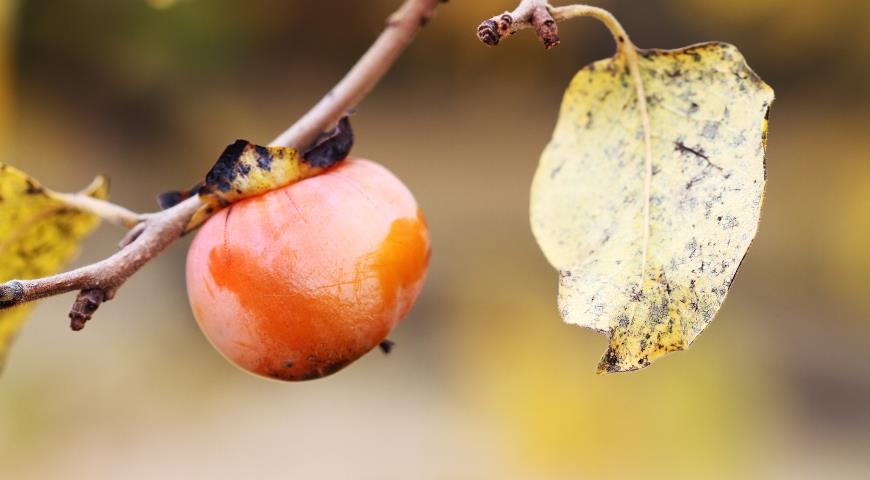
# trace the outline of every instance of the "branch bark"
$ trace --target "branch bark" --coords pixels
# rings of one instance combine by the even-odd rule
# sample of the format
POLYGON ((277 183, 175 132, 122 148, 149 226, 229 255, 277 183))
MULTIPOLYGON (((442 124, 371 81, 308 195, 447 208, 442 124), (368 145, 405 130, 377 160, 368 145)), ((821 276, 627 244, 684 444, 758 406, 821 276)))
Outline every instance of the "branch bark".
MULTIPOLYGON (((93 199, 87 200, 83 208, 131 229, 121 242, 119 251, 102 261, 74 270, 48 277, 30 280, 12 280, 0 285, 0 308, 6 308, 43 298, 74 291, 80 291, 70 313, 71 327, 75 330, 81 329, 103 302, 112 299, 119 288, 141 268, 181 237, 188 222, 202 204, 198 197, 191 197, 169 209, 154 213, 139 215, 111 203, 93 199)), ((388 20, 385 29, 366 53, 341 81, 301 119, 271 142, 271 146, 285 146, 301 149, 313 143, 319 134, 333 127, 343 115, 363 100, 389 70, 420 29, 428 22, 438 4, 447 0, 406 0, 388 20)))

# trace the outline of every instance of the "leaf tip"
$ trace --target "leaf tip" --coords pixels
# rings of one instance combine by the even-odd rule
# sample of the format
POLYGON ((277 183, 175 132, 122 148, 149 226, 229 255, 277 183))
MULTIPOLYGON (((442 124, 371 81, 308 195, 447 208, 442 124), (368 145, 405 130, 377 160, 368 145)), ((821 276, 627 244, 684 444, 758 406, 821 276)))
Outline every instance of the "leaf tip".
POLYGON ((92 181, 81 193, 88 196, 99 199, 104 200, 108 199, 110 184, 109 178, 105 175, 102 174, 95 177, 92 181))
POLYGON ((631 358, 627 358, 619 353, 612 345, 602 357, 598 365, 597 370, 597 375, 605 375, 630 372, 646 368, 652 363, 648 358, 642 357, 635 361, 631 358))

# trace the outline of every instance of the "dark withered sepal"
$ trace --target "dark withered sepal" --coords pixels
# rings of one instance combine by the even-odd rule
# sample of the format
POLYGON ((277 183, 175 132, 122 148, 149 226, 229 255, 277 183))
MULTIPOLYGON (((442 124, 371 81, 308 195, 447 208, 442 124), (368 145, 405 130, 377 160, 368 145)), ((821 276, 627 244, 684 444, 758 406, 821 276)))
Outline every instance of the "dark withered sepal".
POLYGON ((231 183, 239 173, 239 167, 243 166, 238 162, 239 158, 251 142, 240 139, 227 146, 215 164, 206 176, 205 182, 205 186, 224 192, 231 190, 231 183))
POLYGON ((231 182, 239 174, 239 168, 247 167, 239 164, 238 159, 251 142, 240 139, 226 147, 215 164, 206 176, 205 182, 198 184, 186 191, 172 191, 161 194, 156 198, 161 209, 168 209, 189 198, 200 194, 205 186, 209 191, 218 190, 226 193, 231 187, 231 182))
POLYGON ((157 201, 161 209, 165 210, 174 206, 189 198, 198 194, 202 184, 198 184, 186 191, 171 191, 158 195, 157 201))
POLYGON ((341 119, 336 127, 332 131, 322 134, 314 143, 311 147, 304 152, 303 157, 304 161, 311 166, 317 168, 325 168, 333 165, 344 159, 349 155, 354 143, 354 135, 348 116, 346 116, 341 119))
POLYGON ((308 177, 318 173, 320 169, 327 168, 346 158, 353 147, 354 135, 348 117, 343 117, 332 131, 323 133, 300 157, 293 148, 279 147, 262 147, 240 139, 227 146, 206 176, 205 181, 186 191, 171 191, 158 196, 158 202, 162 209, 170 208, 193 196, 212 195, 211 205, 221 207, 239 199, 268 190, 262 177, 274 174, 271 188, 276 188, 308 177), (304 164, 297 167, 287 167, 286 162, 300 162, 304 164), (259 171, 258 177, 249 177, 255 169, 259 171), (281 162, 281 168, 276 169, 276 162, 281 162))

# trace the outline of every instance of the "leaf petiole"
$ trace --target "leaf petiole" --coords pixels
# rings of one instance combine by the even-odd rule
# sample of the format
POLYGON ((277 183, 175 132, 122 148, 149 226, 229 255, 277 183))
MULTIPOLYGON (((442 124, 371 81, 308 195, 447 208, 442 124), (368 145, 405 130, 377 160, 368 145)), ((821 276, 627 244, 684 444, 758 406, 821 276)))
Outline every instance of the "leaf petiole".
POLYGON ((92 196, 87 193, 93 189, 98 184, 106 181, 103 177, 98 177, 93 184, 81 192, 77 193, 62 193, 56 192, 46 189, 45 194, 51 198, 65 204, 70 207, 90 213, 108 222, 126 229, 130 229, 136 226, 144 219, 143 215, 139 214, 119 205, 92 196))

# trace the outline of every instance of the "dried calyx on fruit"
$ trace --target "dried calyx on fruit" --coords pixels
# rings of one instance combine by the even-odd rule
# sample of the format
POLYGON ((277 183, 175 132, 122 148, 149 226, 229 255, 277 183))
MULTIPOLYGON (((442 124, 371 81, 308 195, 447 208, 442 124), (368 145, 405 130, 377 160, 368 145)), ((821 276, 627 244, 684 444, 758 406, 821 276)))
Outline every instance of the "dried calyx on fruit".
POLYGON ((262 194, 319 174, 347 157, 353 147, 354 137, 349 118, 345 115, 332 131, 321 134, 302 155, 296 148, 278 146, 264 147, 240 139, 227 146, 203 181, 186 191, 173 191, 164 193, 157 198, 162 209, 169 208, 192 196, 198 195, 204 204, 187 224, 186 232, 192 231, 220 209, 245 198, 262 194))

